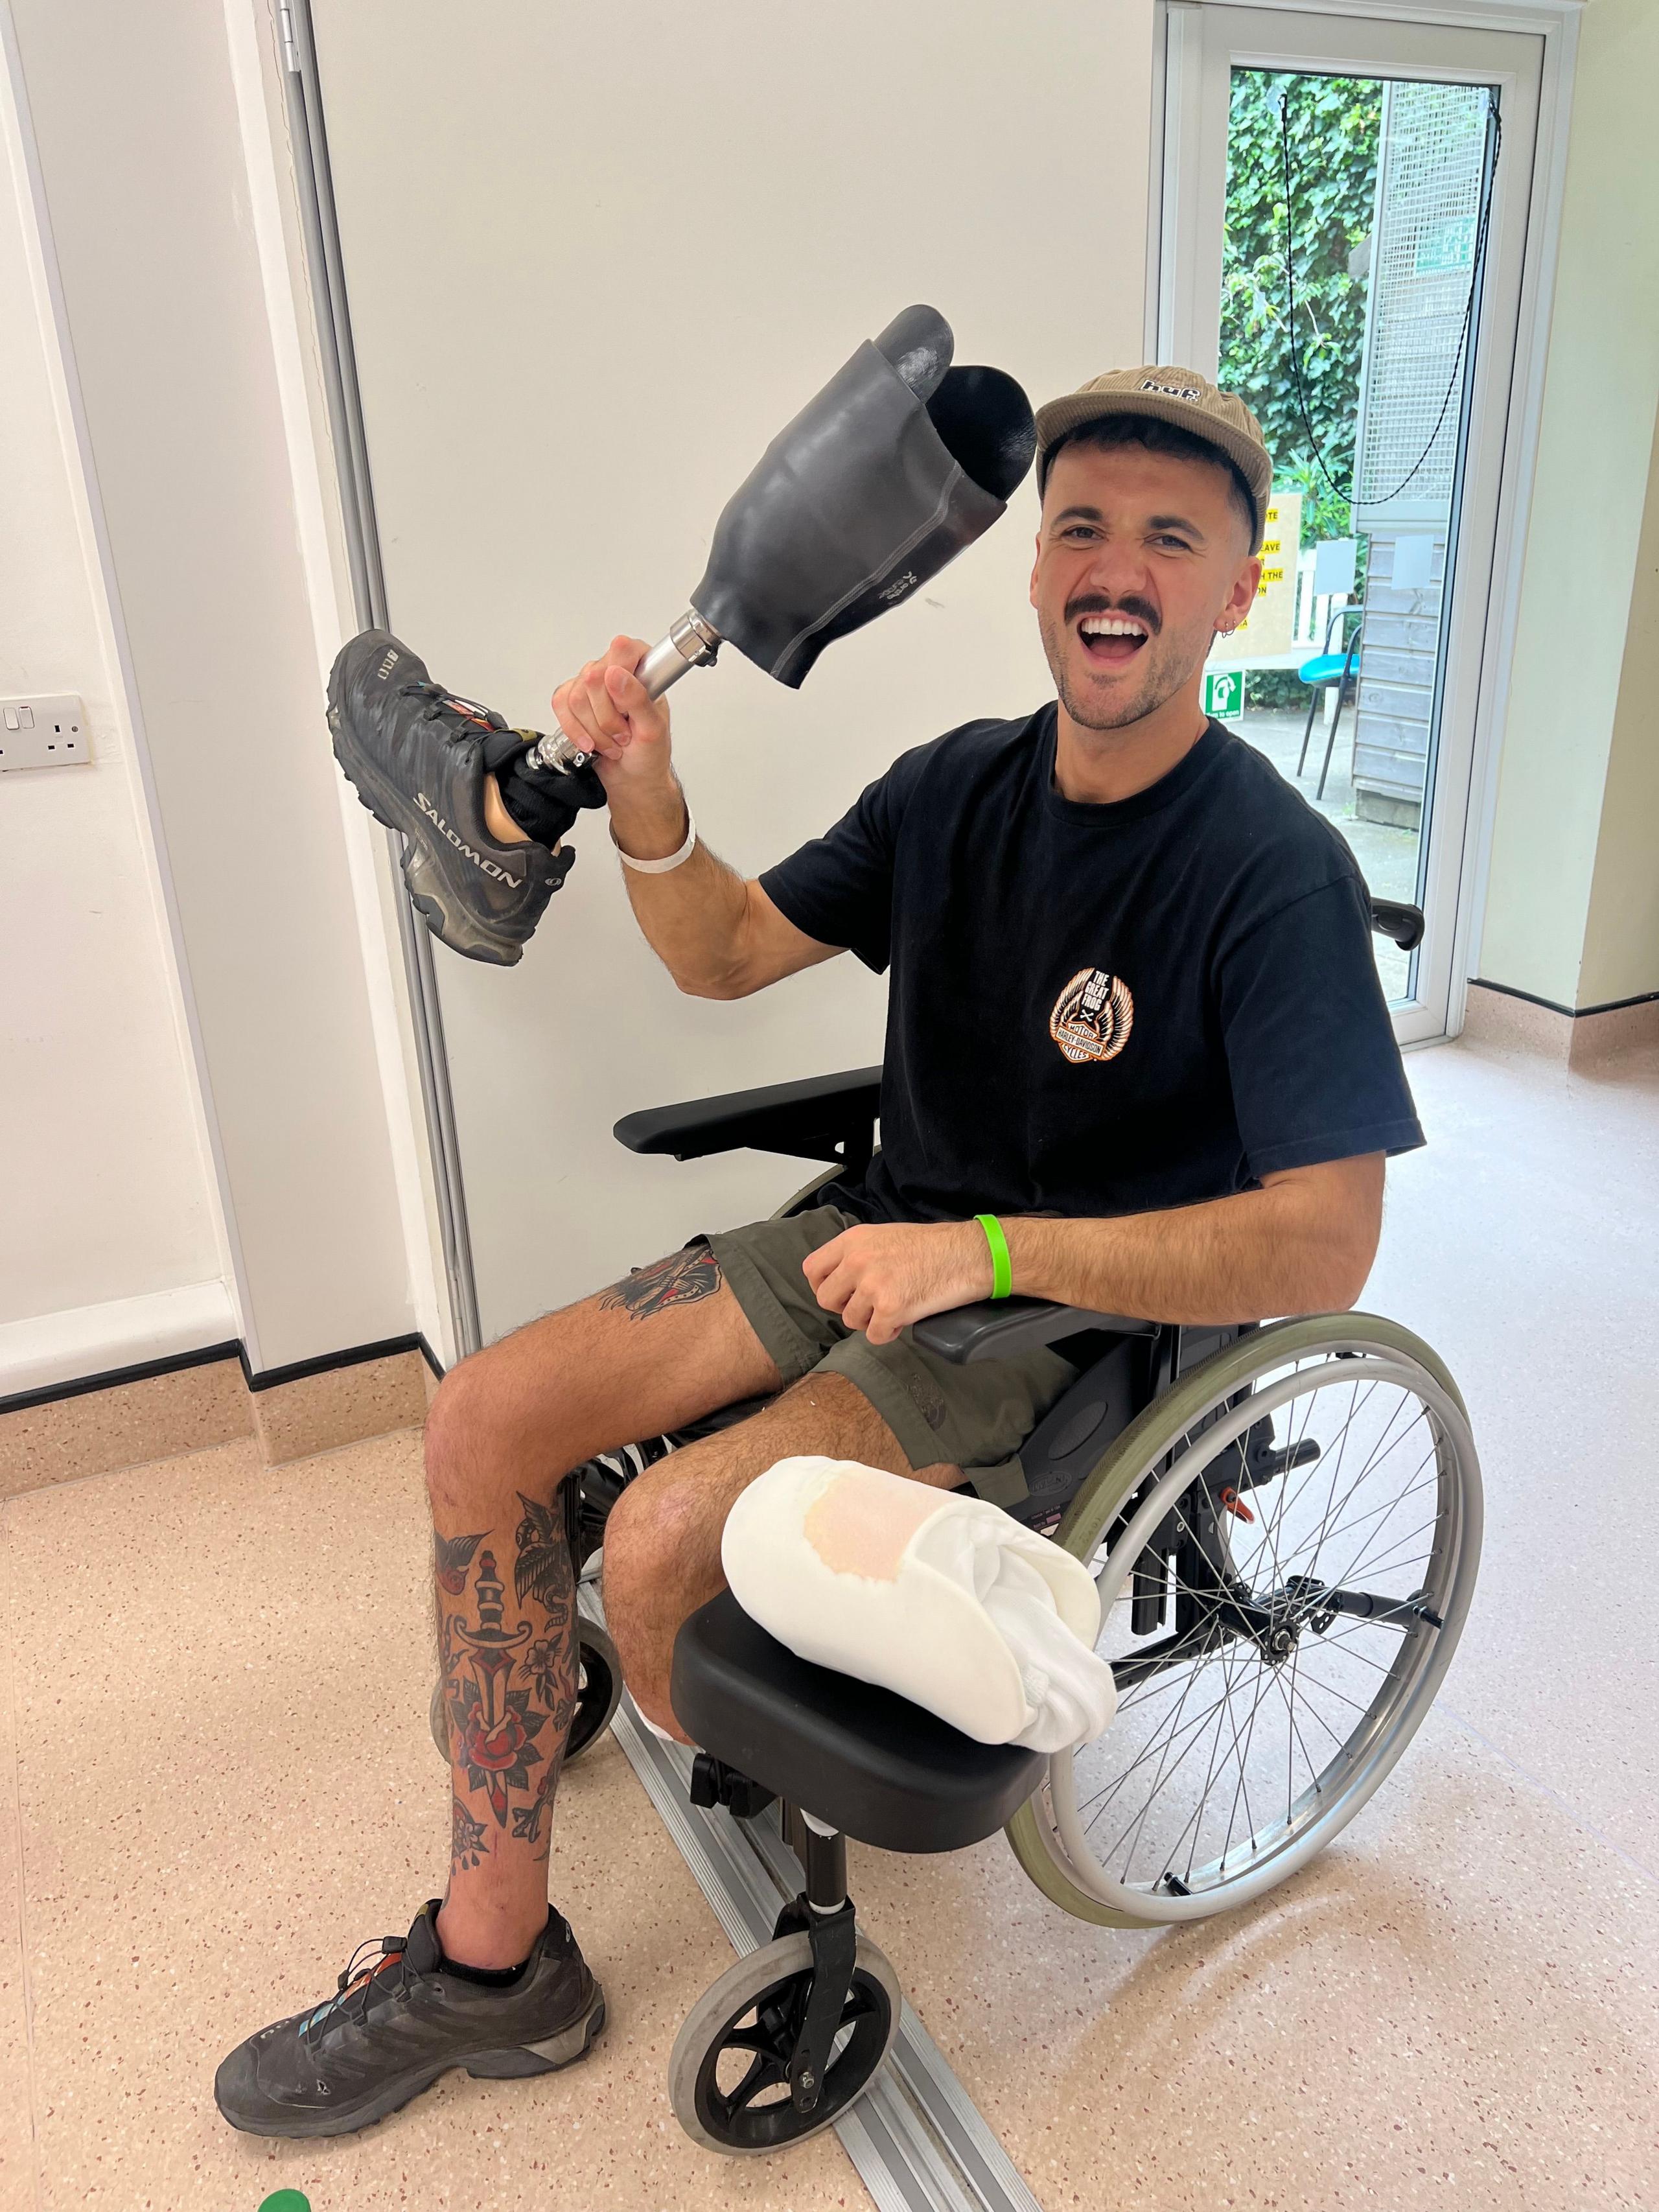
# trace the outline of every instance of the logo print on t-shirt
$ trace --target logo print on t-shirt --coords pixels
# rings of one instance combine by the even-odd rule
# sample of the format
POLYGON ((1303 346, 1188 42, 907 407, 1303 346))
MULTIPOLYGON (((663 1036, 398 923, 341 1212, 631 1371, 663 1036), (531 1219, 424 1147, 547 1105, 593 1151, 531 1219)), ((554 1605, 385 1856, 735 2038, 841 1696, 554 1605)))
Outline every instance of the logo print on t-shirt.
POLYGON ((1061 992, 1050 1015, 1049 1032, 1066 1059, 1073 1064, 1107 1060, 1117 1055, 1127 1042, 1133 1021, 1133 1001, 1129 988, 1122 978, 1095 967, 1079 970, 1061 992))

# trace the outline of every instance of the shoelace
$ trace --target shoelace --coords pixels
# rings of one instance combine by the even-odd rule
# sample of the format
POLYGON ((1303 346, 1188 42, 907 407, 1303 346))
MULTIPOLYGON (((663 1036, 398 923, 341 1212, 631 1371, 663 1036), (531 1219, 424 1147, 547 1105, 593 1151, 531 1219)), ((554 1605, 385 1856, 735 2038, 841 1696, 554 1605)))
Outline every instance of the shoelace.
POLYGON ((410 680, 399 687, 403 696, 426 698, 433 713, 447 708, 469 723, 487 732, 505 732, 508 726, 499 713, 451 693, 432 681, 410 680))
POLYGON ((356 2016, 359 2026, 366 2022, 374 1984, 386 1968, 380 1964, 361 1965, 366 1953, 373 1962, 397 1958, 398 1965, 395 1990, 399 1992, 408 1987, 411 1978, 404 1961, 406 1938, 401 1936, 368 1940, 359 1946, 338 1978, 337 1994, 311 2013, 301 2028, 301 2039, 313 2047, 337 2012, 342 2014, 351 1996, 361 1989, 363 1999, 356 2016))

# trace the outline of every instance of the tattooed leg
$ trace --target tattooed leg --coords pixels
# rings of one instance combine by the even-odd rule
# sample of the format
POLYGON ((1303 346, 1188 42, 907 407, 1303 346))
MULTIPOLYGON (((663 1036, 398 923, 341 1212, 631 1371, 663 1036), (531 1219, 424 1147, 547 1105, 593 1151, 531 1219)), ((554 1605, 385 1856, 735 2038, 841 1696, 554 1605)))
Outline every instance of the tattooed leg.
POLYGON ((512 1965, 526 1954, 544 1918, 553 1799, 576 1702, 578 1674, 574 1574, 562 1484, 550 1503, 519 1493, 517 1522, 500 1529, 435 1535, 435 1587, 453 1778, 452 1869, 439 1934, 449 1955, 471 1965, 512 1965))
POLYGON ((532 1692, 550 1713, 549 1747, 540 1784, 529 1805, 513 1809, 513 1829, 515 1838, 535 1847, 538 1859, 546 1861, 550 1847, 544 1836, 550 1825, 551 1805, 577 1703, 580 1667, 576 1613, 576 1583, 566 1491, 549 1507, 520 1495, 524 1513, 516 1531, 515 1585, 520 1596, 540 1607, 548 1632, 531 1644, 524 1664, 532 1692))
POLYGON ((437 1389, 425 1426, 426 1479, 434 1524, 436 1629, 452 1755, 453 1856, 439 1936, 452 1960, 477 1967, 510 1966, 524 1958, 545 1923, 554 1797, 576 1699, 578 1673, 574 1577, 564 1511, 567 1474, 591 1458, 778 1385, 780 1376, 703 1246, 634 1274, 614 1290, 530 1324, 456 1364, 437 1389))
POLYGON ((600 1311, 623 1311, 632 1322, 643 1321, 670 1308, 691 1305, 718 1292, 724 1279, 714 1255, 706 1245, 696 1245, 636 1270, 601 1295, 598 1302, 600 1311))

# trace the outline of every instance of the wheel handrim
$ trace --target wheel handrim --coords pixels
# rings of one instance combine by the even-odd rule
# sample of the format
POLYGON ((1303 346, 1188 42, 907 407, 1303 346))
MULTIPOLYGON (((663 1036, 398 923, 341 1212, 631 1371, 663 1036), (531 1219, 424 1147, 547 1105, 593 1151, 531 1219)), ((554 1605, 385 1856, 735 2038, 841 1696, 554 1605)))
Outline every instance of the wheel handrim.
MULTIPOLYGON (((1200 1917, 1248 1900, 1311 1857, 1377 1787, 1414 1730, 1449 1662, 1471 1590, 1479 1543, 1479 1488, 1472 1443, 1461 1405, 1422 1364, 1394 1348, 1342 1340, 1335 1328, 1322 1345, 1287 1351, 1285 1373, 1217 1419, 1213 1405, 1188 1424, 1203 1437, 1155 1483, 1137 1475, 1125 1486, 1141 1499, 1128 1522, 1112 1525, 1123 1490, 1102 1503, 1106 1528, 1068 1528, 1068 1549, 1090 1558, 1108 1532, 1113 1539, 1100 1574, 1103 1654, 1129 1672, 1117 1720, 1099 1743, 1053 1761, 1045 1802, 1031 1808, 1040 1838, 1058 1873, 1110 1917, 1149 1923, 1200 1917), (1237 1638, 1153 1675, 1133 1673, 1134 1638, 1122 1633, 1133 1596, 1133 1571, 1160 1524, 1195 1547, 1202 1531, 1170 1508, 1201 1467, 1213 1466, 1262 1417, 1284 1415, 1277 1449, 1322 1443, 1321 1459, 1239 1491, 1255 1522, 1218 1513, 1249 1601, 1243 1609, 1259 1640, 1237 1638), (1420 1589, 1429 1614, 1363 1619, 1340 1611, 1311 1637, 1323 1609, 1300 1580, 1402 1602, 1420 1589), (1424 1529, 1390 1510, 1425 1500, 1425 1488, 1388 1480, 1415 1435, 1433 1514, 1424 1529), (1271 1797, 1250 1779, 1273 1765, 1283 1748, 1284 1780, 1271 1797), (1369 1460, 1346 1448, 1368 1433, 1383 1449, 1369 1460), (1288 1648, 1270 1660, 1261 1639, 1288 1632, 1288 1648), (1335 1392, 1349 1401, 1346 1424, 1328 1420, 1335 1392), (1233 1784, 1224 1813, 1214 1809, 1229 1775, 1233 1784), (1334 1680, 1326 1667, 1340 1652, 1342 1672, 1334 1680), (1319 1564, 1340 1553, 1336 1573, 1319 1564)), ((1211 1580, 1187 1589, 1188 1629, 1203 1633, 1203 1606, 1236 1616, 1211 1580)), ((1166 1610, 1177 1620, 1183 1581, 1178 1559, 1166 1572, 1166 1610)))

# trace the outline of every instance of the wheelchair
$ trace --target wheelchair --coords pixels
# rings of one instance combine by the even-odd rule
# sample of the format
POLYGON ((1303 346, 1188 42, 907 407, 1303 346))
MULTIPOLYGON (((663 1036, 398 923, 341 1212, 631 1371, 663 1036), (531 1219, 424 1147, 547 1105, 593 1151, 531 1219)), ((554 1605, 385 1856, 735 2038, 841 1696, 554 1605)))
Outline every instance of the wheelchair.
MULTIPOLYGON (((895 1693, 797 1658, 721 1594, 684 1623, 672 1657, 672 1703, 695 1743, 691 1802, 755 1820, 774 1804, 804 1879, 767 1945, 735 1962, 690 2011, 670 2059, 670 2098, 685 2130, 706 2148, 736 2155, 780 2149, 834 2124, 872 2082, 898 2033, 902 2002, 891 1965, 857 1928, 846 1878, 846 1839, 912 1854, 957 1850, 1004 1829, 1019 1863, 1051 1903, 1083 1921, 1122 1929, 1195 1922, 1249 1903, 1297 1871, 1346 1826, 1386 1778, 1425 1717, 1454 1654, 1475 1583, 1483 1522, 1480 1471, 1463 1399, 1438 1356, 1398 1323, 1356 1311, 1226 1327, 1176 1326, 1014 1297, 940 1314, 915 1325, 915 1339, 956 1364, 1052 1346, 1076 1375, 1011 1462, 964 1469, 965 1486, 1073 1553, 1095 1576, 1119 1711, 1103 1738, 1054 1756, 974 1741, 895 1693)), ((632 1114, 614 1132, 629 1150, 690 1159, 746 1147, 830 1164, 778 1212, 834 1201, 831 1182, 859 1177, 872 1158, 881 1070, 869 1068, 632 1114)), ((611 1504, 644 1465, 757 1409, 750 1400, 676 1433, 608 1453, 576 1471, 568 1493, 580 1572, 587 1577, 611 1504)), ((623 1689, 617 1653, 602 1627, 580 1616, 580 1694, 566 1763, 589 1747, 611 1720, 623 1689)), ((1373 925, 1395 939, 1422 930, 1420 914, 1376 902, 1373 925)), ((447 1759, 443 1707, 434 1698, 433 1735, 447 1759)))

